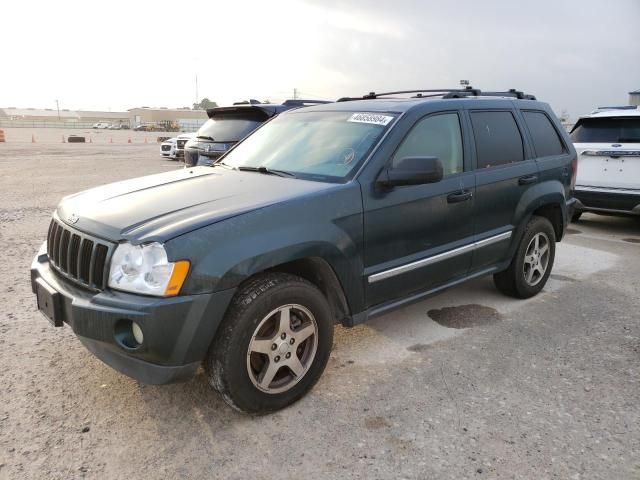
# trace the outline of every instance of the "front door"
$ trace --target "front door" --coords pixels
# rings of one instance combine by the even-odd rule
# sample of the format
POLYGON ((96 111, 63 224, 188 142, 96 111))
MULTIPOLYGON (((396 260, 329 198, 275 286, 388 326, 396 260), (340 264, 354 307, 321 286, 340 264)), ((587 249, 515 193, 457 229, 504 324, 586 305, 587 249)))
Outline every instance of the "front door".
POLYGON ((466 275, 471 266, 471 250, 463 247, 472 243, 473 230, 474 172, 465 170, 464 153, 460 113, 456 111, 429 115, 417 121, 401 143, 390 161, 394 163, 405 157, 418 156, 434 156, 440 159, 444 168, 444 178, 440 182, 422 185, 397 187, 387 192, 377 192, 373 189, 362 189, 371 193, 364 193, 365 274, 364 278, 368 307, 375 305, 443 284, 452 279, 466 275))

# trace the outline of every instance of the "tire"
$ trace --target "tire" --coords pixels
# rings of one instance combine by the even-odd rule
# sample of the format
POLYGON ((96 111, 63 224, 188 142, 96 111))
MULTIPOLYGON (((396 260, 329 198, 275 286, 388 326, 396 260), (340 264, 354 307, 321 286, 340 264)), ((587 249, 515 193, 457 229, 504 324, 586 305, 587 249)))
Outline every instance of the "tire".
POLYGON ((334 322, 329 304, 318 288, 302 278, 284 273, 269 273, 256 276, 245 283, 235 295, 204 361, 204 368, 210 385, 220 393, 228 404, 239 411, 254 414, 263 414, 284 408, 304 396, 314 385, 320 377, 328 361, 333 341, 334 322), (275 376, 267 377, 275 369, 275 376), (288 317, 290 322, 279 321, 288 317))
POLYGON ((580 217, 581 217, 583 212, 574 212, 571 218, 571 222, 574 223, 578 221, 579 221, 580 217))
POLYGON ((555 232, 551 223, 545 217, 533 216, 528 223, 514 257, 508 269, 493 276, 496 288, 506 295, 522 299, 532 297, 541 291, 545 285, 551 272, 555 256, 555 232), (545 238, 548 249, 542 253, 545 238), (538 248, 534 242, 534 238, 538 238, 538 248), (544 272, 539 271, 544 265, 544 272), (534 269, 531 265, 537 265, 534 269))

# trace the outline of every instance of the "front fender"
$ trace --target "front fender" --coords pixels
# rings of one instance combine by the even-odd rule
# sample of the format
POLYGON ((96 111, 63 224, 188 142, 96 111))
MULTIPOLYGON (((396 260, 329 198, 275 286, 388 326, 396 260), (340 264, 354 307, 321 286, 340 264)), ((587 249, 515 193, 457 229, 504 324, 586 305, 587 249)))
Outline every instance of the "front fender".
POLYGON ((313 257, 322 258, 330 265, 342 286, 351 309, 356 312, 363 308, 364 300, 362 277, 363 268, 362 251, 362 205, 359 189, 346 185, 342 189, 334 190, 330 196, 322 195, 300 198, 288 202, 259 209, 194 231, 172 240, 166 244, 170 259, 188 258, 192 263, 192 268, 182 290, 183 294, 209 293, 237 287, 241 282, 255 274, 288 262, 313 257))

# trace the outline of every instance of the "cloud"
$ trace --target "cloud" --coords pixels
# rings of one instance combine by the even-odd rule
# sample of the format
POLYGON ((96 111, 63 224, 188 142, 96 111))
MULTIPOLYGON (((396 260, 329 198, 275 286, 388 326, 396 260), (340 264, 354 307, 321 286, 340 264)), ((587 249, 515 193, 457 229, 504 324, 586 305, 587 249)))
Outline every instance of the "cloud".
POLYGON ((194 1, 181 8, 169 1, 141 2, 114 0, 108 4, 89 4, 79 1, 23 1, 2 6, 5 18, 29 18, 28 35, 22 22, 5 22, 0 33, 5 69, 0 77, 0 106, 51 107, 58 98, 64 108, 123 109, 141 105, 184 106, 195 102, 195 78, 198 74, 199 97, 206 96, 222 104, 249 97, 279 100, 290 97, 294 88, 305 95, 333 98, 375 91, 427 88, 456 87, 460 79, 470 79, 474 86, 485 89, 524 89, 551 103, 556 111, 567 109, 574 116, 604 104, 625 104, 629 90, 640 88, 640 40, 636 24, 640 14, 640 2, 633 0, 602 2, 598 0, 540 0, 525 5, 508 0, 461 0, 454 2, 423 0, 284 0, 277 2, 238 0, 231 2, 194 1))

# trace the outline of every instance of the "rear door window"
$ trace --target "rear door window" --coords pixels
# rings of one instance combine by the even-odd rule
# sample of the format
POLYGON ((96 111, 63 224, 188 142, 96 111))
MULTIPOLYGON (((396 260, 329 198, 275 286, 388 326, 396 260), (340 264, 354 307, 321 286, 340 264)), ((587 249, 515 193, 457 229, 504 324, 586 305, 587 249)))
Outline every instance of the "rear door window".
POLYGON ((523 140, 514 117, 510 111, 472 111, 470 113, 476 149, 477 163, 477 169, 485 168, 517 162, 524 160, 524 153, 523 140))
POLYGON ((522 113, 532 138, 537 157, 544 157, 562 155, 566 151, 562 142, 556 130, 545 113, 537 111, 523 111, 522 113))
POLYGON ((640 143, 640 117, 631 117, 627 118, 613 117, 605 117, 603 118, 584 118, 579 120, 571 133, 572 141, 576 143, 640 143))

